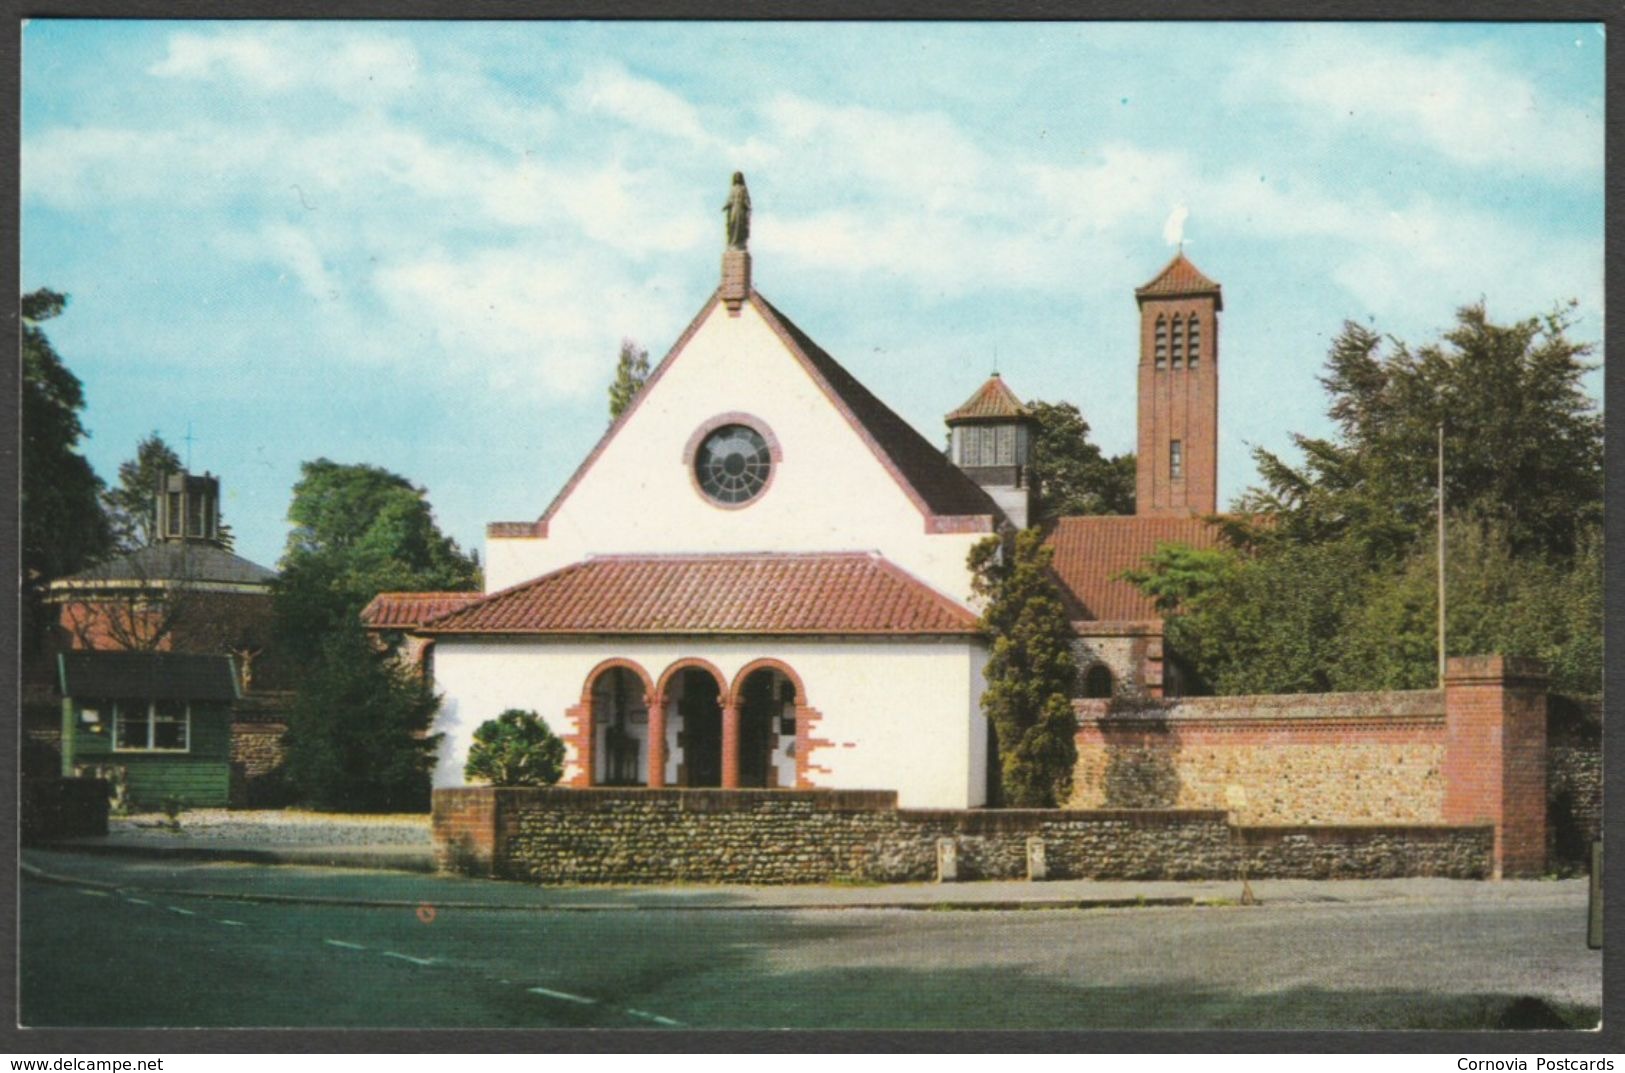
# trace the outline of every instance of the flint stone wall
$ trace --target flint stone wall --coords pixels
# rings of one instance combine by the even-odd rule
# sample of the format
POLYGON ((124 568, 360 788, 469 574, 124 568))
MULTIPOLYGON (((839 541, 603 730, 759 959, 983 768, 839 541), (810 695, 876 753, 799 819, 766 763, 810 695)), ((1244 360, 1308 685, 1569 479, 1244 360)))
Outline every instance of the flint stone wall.
POLYGON ((1262 825, 1406 823, 1435 824, 1443 821, 1446 714, 1443 691, 1186 698, 1176 699, 1120 698, 1114 702, 1082 700, 1073 702, 1079 722, 1072 808, 1225 809, 1240 823, 1262 825))
POLYGON ((816 883, 843 880, 903 882, 936 880, 938 840, 953 840, 959 880, 1027 878, 1027 841, 1035 836, 1044 842, 1047 878, 1175 879, 1255 877, 1301 878, 1410 875, 1479 878, 1489 874, 1492 827, 1394 826, 1246 829, 1232 826, 1226 813, 1218 810, 898 810, 893 791, 731 790, 476 787, 435 791, 433 823, 437 860, 443 870, 541 883, 636 883, 715 882, 754 884, 816 883))

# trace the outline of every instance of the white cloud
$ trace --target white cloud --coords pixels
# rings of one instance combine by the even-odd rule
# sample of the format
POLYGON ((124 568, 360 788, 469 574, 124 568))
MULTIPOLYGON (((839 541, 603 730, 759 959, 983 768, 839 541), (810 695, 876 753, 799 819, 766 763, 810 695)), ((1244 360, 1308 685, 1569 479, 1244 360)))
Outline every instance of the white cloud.
POLYGON ((665 137, 673 137, 698 145, 710 144, 712 140, 702 122, 698 111, 684 98, 656 82, 633 76, 619 65, 606 64, 593 68, 565 96, 576 109, 611 117, 637 129, 665 137))
POLYGON ((346 98, 384 97, 400 93, 413 85, 421 67, 416 50, 404 40, 365 32, 345 34, 318 47, 292 27, 235 27, 211 33, 179 32, 170 37, 165 56, 147 71, 158 78, 230 83, 255 92, 275 94, 316 90, 336 93, 346 98))
POLYGON ((1370 33, 1330 27, 1300 30, 1283 46, 1252 54, 1239 70, 1230 88, 1239 98, 1261 91, 1298 105, 1317 129, 1336 131, 1349 125, 1412 145, 1425 146, 1457 164, 1568 179, 1589 179, 1601 173, 1603 165, 1603 119, 1601 99, 1588 107, 1556 100, 1491 52, 1458 48, 1431 54, 1395 47, 1370 33))
POLYGON ((372 282, 402 334, 424 341, 416 349, 438 378, 473 379, 511 402, 516 397, 556 403, 579 398, 602 388, 609 356, 614 354, 627 325, 665 324, 675 320, 669 299, 657 287, 582 264, 564 264, 530 249, 496 249, 460 258, 441 251, 380 269, 372 282))
MULTIPOLYGON (((838 170, 838 176, 854 182, 853 192, 858 200, 899 195, 928 210, 965 212, 998 211, 1001 176, 995 159, 944 115, 920 112, 896 112, 860 106, 832 106, 781 93, 761 108, 762 119, 787 160, 802 162, 817 159, 838 170)), ((830 177, 820 170, 819 181, 830 177)))

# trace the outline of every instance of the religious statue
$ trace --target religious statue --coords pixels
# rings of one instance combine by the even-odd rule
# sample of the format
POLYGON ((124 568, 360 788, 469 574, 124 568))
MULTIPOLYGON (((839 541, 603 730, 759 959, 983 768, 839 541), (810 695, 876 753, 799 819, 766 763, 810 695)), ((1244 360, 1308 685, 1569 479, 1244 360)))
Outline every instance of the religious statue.
POLYGON ((728 249, 746 250, 749 236, 751 205, 743 174, 737 170, 733 175, 729 197, 722 210, 725 215, 725 234, 728 249))

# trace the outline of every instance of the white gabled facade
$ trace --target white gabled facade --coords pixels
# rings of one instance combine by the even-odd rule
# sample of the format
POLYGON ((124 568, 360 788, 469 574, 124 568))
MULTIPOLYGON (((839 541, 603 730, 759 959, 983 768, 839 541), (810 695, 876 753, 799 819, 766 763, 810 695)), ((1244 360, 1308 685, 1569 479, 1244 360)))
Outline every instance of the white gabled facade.
POLYGON ((487 536, 486 591, 494 592, 595 554, 679 552, 873 550, 961 602, 970 597, 966 557, 971 547, 991 530, 929 533, 929 518, 888 466, 751 301, 732 314, 721 300, 712 302, 637 399, 618 427, 603 441, 531 537, 487 536), (757 499, 741 507, 720 507, 698 492, 692 473, 695 435, 710 424, 732 420, 731 415, 754 420, 779 448, 770 485, 757 499))

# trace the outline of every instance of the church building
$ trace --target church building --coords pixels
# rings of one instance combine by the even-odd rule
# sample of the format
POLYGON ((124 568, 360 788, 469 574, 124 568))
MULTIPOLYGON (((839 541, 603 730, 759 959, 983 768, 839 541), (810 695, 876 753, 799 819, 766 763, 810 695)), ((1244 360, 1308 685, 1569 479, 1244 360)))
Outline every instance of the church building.
MULTIPOLYGON (((488 526, 485 594, 382 594, 362 616, 371 629, 412 632, 444 702, 434 730, 444 733, 434 785, 458 787, 474 729, 510 707, 536 711, 567 741, 566 785, 894 789, 903 807, 964 808, 985 804, 989 733, 980 705, 987 651, 978 629, 966 556, 981 539, 1030 524, 1034 422, 1025 404, 997 375, 948 416, 948 453, 902 419, 752 286, 748 196, 736 174, 719 286, 627 407, 537 519, 488 526)), ((1071 595, 1081 661, 1080 690, 1162 693, 1161 620, 1137 590, 1115 578, 1164 541, 1213 542, 1202 516, 1215 510, 1219 289, 1181 254, 1137 294, 1141 318, 1138 516, 1064 519, 1050 533, 1057 575, 1071 595)))

